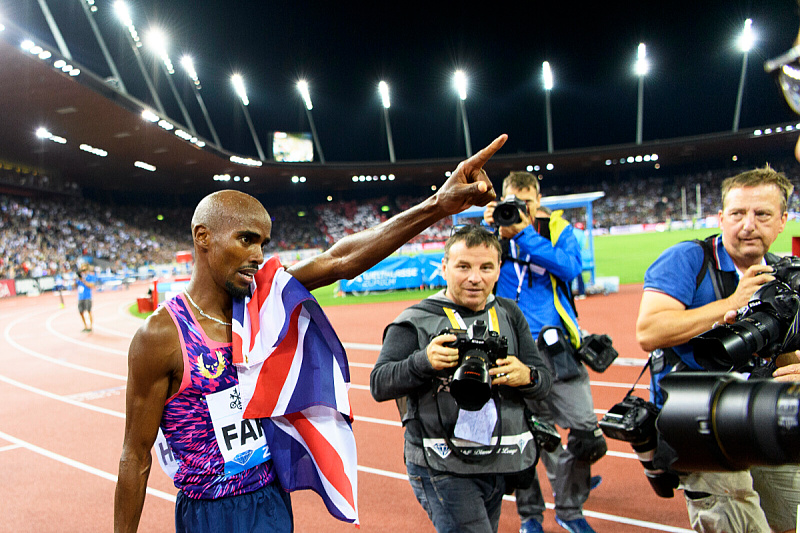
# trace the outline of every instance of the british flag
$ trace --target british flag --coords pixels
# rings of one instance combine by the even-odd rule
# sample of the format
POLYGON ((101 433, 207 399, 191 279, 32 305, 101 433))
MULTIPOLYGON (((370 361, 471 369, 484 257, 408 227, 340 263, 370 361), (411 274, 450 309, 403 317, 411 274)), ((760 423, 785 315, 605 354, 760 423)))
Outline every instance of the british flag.
POLYGON ((261 419, 278 478, 286 490, 312 489, 321 496, 329 512, 337 519, 358 524, 356 475, 357 467, 355 439, 351 428, 352 418, 348 395, 350 376, 344 349, 320 306, 305 287, 284 270, 277 258, 271 258, 257 272, 249 298, 233 301, 233 360, 238 370, 245 418, 261 419))

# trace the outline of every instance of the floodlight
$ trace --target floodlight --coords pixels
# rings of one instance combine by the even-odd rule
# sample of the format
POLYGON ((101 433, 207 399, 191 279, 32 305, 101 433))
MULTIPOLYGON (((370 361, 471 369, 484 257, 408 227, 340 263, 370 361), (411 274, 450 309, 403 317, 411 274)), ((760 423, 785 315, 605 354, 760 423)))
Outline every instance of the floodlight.
POLYGON ((544 88, 547 92, 548 91, 552 90, 554 85, 554 81, 552 72, 551 67, 548 61, 544 61, 542 65, 542 72, 544 88))
POLYGON ((644 43, 639 43, 637 51, 637 59, 635 65, 635 71, 636 75, 641 77, 646 75, 649 71, 650 66, 646 54, 646 47, 644 43))
POLYGON ((306 107, 309 111, 313 109, 313 106, 311 101, 308 83, 304 80, 297 81, 297 88, 301 95, 304 101, 306 107))
POLYGON ((746 53, 751 50, 755 43, 756 37, 754 32, 752 29, 752 19, 747 18, 745 21, 743 30, 737 41, 737 45, 741 51, 746 53))
POLYGON ((234 87, 235 92, 240 99, 243 105, 245 106, 249 105, 249 99, 248 99, 242 76, 238 74, 234 74, 231 78, 231 81, 234 87))
POLYGON ((121 0, 117 0, 114 4, 114 10, 117 16, 121 20, 122 24, 129 27, 133 25, 129 10, 126 4, 121 0))
POLYGON ((35 133, 37 138, 43 139, 47 139, 51 137, 52 135, 48 130, 43 127, 41 127, 37 129, 35 133))
POLYGON ((200 88, 199 78, 195 69, 192 58, 187 55, 183 55, 180 62, 189 77, 198 88, 200 88))
POLYGON ((466 100, 467 96, 467 81, 465 73, 461 70, 457 70, 454 75, 454 82, 460 98, 462 100, 466 100))
POLYGON ((174 67, 168 54, 167 49, 167 38, 165 34, 162 30, 156 28, 149 31, 147 37, 148 44, 153 50, 162 60, 166 69, 169 74, 174 74, 174 67))
POLYGON ((382 104, 385 109, 390 109, 390 104, 389 89, 388 84, 384 81, 379 81, 379 92, 382 100, 382 104))

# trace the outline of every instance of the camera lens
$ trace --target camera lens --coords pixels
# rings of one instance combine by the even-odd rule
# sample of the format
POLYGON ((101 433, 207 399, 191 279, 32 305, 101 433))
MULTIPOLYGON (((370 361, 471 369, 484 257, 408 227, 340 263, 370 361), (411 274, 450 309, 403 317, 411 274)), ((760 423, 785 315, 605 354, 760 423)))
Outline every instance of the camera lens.
POLYGON ((781 337, 781 324, 779 320, 765 312, 755 312, 733 324, 721 326, 708 331, 691 339, 689 343, 693 348, 695 359, 703 368, 713 371, 727 371, 736 370, 743 367, 751 360, 754 353, 760 353, 762 349, 781 337))
POLYGON ((488 372, 488 363, 486 354, 477 350, 470 350, 464 356, 462 364, 457 368, 450 385, 450 392, 459 407, 465 410, 472 411, 480 410, 491 397, 491 377, 488 372))
POLYGON ((500 203, 495 208, 493 214, 494 222, 500 226, 508 226, 516 224, 520 222, 521 218, 518 207, 512 203, 500 203))
POLYGON ((775 465, 800 462, 800 388, 795 384, 766 380, 746 380, 732 373, 698 373, 672 373, 662 378, 661 385, 667 393, 667 399, 657 421, 657 428, 663 438, 678 453, 678 461, 673 465, 676 470, 693 471, 707 471, 742 470, 754 465, 775 465))

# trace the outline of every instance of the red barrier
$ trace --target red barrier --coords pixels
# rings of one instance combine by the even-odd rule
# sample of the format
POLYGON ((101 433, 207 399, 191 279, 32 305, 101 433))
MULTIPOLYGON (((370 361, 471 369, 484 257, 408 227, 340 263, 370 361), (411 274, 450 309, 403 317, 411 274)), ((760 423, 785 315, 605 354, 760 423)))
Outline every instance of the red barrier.
POLYGON ((4 298, 16 296, 16 292, 15 287, 14 280, 10 279, 4 279, 0 281, 0 298, 4 298))

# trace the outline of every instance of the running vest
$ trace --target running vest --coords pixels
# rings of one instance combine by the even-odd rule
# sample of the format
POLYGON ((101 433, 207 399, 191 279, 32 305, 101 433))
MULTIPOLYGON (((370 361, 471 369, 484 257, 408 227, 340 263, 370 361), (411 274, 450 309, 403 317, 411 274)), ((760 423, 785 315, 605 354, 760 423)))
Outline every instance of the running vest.
MULTIPOLYGON (((425 465, 435 470, 462 475, 497 474, 510 474, 524 471, 535 465, 538 459, 536 445, 525 420, 524 400, 520 392, 511 387, 492 387, 496 392, 493 397, 500 412, 500 423, 495 427, 491 444, 483 445, 456 438, 450 438, 463 454, 469 455, 473 460, 465 461, 452 452, 443 436, 452 437, 459 413, 459 409, 449 392, 451 370, 440 372, 425 389, 408 396, 402 416, 408 443, 423 450, 425 465), (502 434, 498 434, 498 426, 502 426, 502 434)), ((393 323, 410 325, 417 331, 419 347, 423 348, 444 329, 459 329, 480 319, 508 340, 508 355, 518 356, 518 342, 509 317, 498 298, 490 301, 482 312, 468 314, 463 309, 460 315, 452 309, 452 302, 431 297, 403 311, 393 323)), ((416 463, 412 456, 407 458, 416 463)))
POLYGON ((269 452, 260 422, 241 418, 243 412, 238 386, 238 373, 232 362, 232 344, 214 341, 208 338, 189 310, 183 295, 180 294, 164 303, 179 332, 184 370, 180 390, 166 401, 160 427, 178 466, 173 478, 175 486, 192 499, 214 499, 253 492, 273 481, 269 452))

